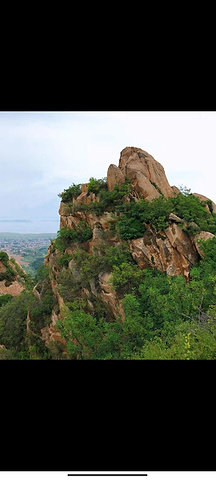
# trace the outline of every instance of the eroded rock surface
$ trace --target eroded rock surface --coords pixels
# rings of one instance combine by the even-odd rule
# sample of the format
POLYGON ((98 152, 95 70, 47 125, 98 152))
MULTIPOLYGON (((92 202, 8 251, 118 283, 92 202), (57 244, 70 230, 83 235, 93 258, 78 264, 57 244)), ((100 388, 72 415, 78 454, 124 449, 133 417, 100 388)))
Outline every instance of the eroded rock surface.
POLYGON ((169 185, 163 166, 144 150, 134 147, 126 147, 121 151, 119 163, 118 167, 112 164, 108 169, 107 176, 108 189, 112 191, 114 187, 114 181, 118 184, 123 183, 123 179, 126 178, 132 180, 132 186, 137 190, 139 197, 150 201, 162 194, 167 198, 174 195, 173 188, 169 185))
POLYGON ((173 223, 163 232, 159 232, 157 233, 150 228, 147 229, 142 238, 135 239, 130 241, 130 247, 131 253, 134 259, 138 264, 140 268, 154 267, 161 271, 165 272, 170 276, 183 274, 187 280, 188 279, 190 269, 195 263, 199 259, 199 255, 191 239, 186 232, 183 231, 177 224, 173 223))

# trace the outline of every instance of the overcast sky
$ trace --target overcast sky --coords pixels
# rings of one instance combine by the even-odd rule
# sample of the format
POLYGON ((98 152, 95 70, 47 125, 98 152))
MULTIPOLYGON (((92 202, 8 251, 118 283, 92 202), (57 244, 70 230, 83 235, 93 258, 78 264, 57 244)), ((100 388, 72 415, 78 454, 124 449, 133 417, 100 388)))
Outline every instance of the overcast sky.
POLYGON ((73 183, 83 183, 88 181, 90 177, 101 178, 106 176, 108 167, 112 163, 118 165, 120 151, 127 146, 139 147, 145 150, 163 165, 170 185, 183 185, 190 188, 192 192, 200 193, 209 197, 216 203, 215 175, 216 171, 216 112, 0 112, 0 231, 13 231, 24 233, 56 232, 59 227, 58 209, 60 200, 58 194, 73 183))

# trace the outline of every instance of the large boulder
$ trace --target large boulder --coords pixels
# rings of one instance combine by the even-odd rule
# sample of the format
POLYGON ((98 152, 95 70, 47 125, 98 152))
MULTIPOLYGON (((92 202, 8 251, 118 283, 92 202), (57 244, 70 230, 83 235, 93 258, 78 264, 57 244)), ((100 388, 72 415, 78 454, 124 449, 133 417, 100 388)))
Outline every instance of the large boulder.
POLYGON ((162 194, 167 198, 174 195, 174 192, 168 182, 163 166, 144 150, 134 147, 126 147, 121 151, 119 163, 118 167, 112 164, 108 169, 107 176, 107 182, 109 191, 113 191, 115 183, 120 184, 124 182, 126 178, 130 179, 135 190, 138 194, 139 198, 143 198, 150 201, 162 194))
POLYGON ((108 169, 107 176, 107 181, 108 189, 111 193, 114 189, 114 187, 116 184, 120 185, 124 183, 125 181, 125 177, 122 172, 116 165, 112 164, 111 164, 108 169))
POLYGON ((137 172, 138 171, 144 175, 151 183, 155 185, 159 192, 160 192, 167 198, 173 195, 173 191, 171 187, 168 182, 163 166, 150 155, 145 151, 139 148, 133 147, 127 147, 122 150, 119 162, 119 167, 125 175, 126 177, 130 178, 133 176, 133 172, 137 172))
MULTIPOLYGON (((205 202, 210 200, 212 204, 212 213, 216 213, 216 204, 211 200, 207 197, 201 194, 197 193, 193 193, 194 196, 198 197, 200 201, 204 201, 205 202)), ((210 210, 208 204, 207 203, 206 208, 210 213, 210 210)))

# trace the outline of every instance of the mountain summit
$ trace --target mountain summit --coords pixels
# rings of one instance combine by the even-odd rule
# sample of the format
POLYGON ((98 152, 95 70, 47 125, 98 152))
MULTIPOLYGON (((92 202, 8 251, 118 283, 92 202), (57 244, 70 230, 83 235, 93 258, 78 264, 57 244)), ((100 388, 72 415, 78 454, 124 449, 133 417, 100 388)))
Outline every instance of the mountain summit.
POLYGON ((126 147, 121 151, 118 168, 112 164, 109 166, 107 174, 107 182, 109 191, 113 191, 115 184, 124 183, 125 179, 127 178, 131 180, 133 186, 141 198, 150 201, 154 198, 156 198, 162 194, 167 198, 173 196, 173 192, 168 182, 163 166, 144 150, 134 147, 126 147))
POLYGON ((163 166, 143 149, 135 147, 126 147, 121 151, 118 166, 112 163, 108 168, 107 177, 100 179, 90 178, 88 183, 72 185, 60 194, 60 227, 56 239, 51 241, 43 270, 37 274, 37 283, 31 291, 21 293, 22 302, 16 297, 0 308, 0 343, 7 351, 1 355, 23 355, 32 358, 83 359, 191 358, 216 358, 216 276, 216 205, 208 198, 200 194, 192 194, 187 188, 179 189, 169 184, 163 166), (22 313, 20 321, 20 343, 10 330, 10 325, 17 325, 16 305, 22 313))

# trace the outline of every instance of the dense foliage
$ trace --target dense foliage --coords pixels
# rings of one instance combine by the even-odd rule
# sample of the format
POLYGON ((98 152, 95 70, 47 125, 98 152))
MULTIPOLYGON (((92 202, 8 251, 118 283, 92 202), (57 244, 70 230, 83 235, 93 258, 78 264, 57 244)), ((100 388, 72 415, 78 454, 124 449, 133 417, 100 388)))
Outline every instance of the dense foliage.
POLYGON ((0 345, 3 345, 0 350, 0 359, 46 359, 51 357, 50 353, 41 338, 41 329, 50 323, 50 316, 56 302, 51 289, 48 268, 44 266, 38 268, 37 274, 34 279, 28 277, 25 284, 25 288, 19 296, 13 298, 8 294, 0 297, 0 345), (33 295, 33 288, 35 284, 40 292, 40 298, 33 295), (27 320, 30 313, 30 319, 29 330, 27 320))
POLYGON ((169 225, 169 215, 172 213, 176 215, 182 219, 182 223, 179 225, 190 234, 197 233, 202 230, 216 234, 216 214, 212 213, 210 215, 205 206, 205 204, 192 194, 184 195, 180 193, 174 197, 166 198, 162 196, 155 198, 151 203, 142 199, 135 203, 125 204, 121 211, 123 211, 121 216, 117 223, 117 227, 121 238, 126 239, 141 237, 145 230, 145 224, 149 224, 157 231, 164 231, 169 225))
MULTIPOLYGON (((182 219, 181 227, 191 234, 196 233, 202 230, 216 234, 216 214, 213 213, 212 200, 202 201, 196 196, 190 193, 190 189, 183 187, 180 188, 180 193, 167 199, 162 195, 150 202, 142 199, 137 200, 134 190, 129 179, 126 179, 125 183, 121 185, 115 185, 113 192, 108 191, 105 178, 97 180, 90 177, 88 185, 88 194, 93 193, 97 194, 97 202, 93 201, 87 204, 72 204, 71 187, 65 191, 67 194, 66 200, 62 196, 62 201, 70 206, 72 215, 78 210, 85 212, 91 212, 101 216, 105 211, 112 212, 119 216, 116 227, 121 239, 139 238, 145 232, 145 224, 149 224, 158 231, 163 231, 169 226, 169 216, 171 212, 182 219)), ((81 185, 73 185, 73 189, 78 189, 81 185)), ((75 199, 78 197, 73 195, 75 199)))
POLYGON ((71 242, 84 242, 88 240, 92 237, 92 234, 90 226, 86 225, 85 221, 80 221, 77 226, 74 230, 64 227, 60 229, 57 233, 57 237, 53 243, 54 247, 63 252, 69 245, 70 247, 71 242))
POLYGON ((80 195, 81 191, 81 184, 75 184, 73 183, 68 189, 64 189, 64 191, 63 192, 58 194, 58 195, 62 200, 65 203, 71 202, 73 199, 74 197, 75 199, 80 195))
POLYGON ((1 251, 0 254, 0 260, 4 266, 5 268, 5 270, 0 273, 0 281, 5 280, 5 285, 8 286, 12 283, 16 276, 16 274, 9 262, 9 258, 6 252, 1 251))
POLYGON ((171 277, 154 269, 140 270, 134 263, 119 260, 118 265, 113 265, 113 284, 121 297, 125 315, 125 320, 120 316, 111 322, 100 312, 92 315, 84 301, 75 300, 76 296, 72 294, 66 303, 69 309, 65 311, 63 320, 58 322, 58 326, 66 342, 69 358, 88 359, 216 359, 216 238, 207 241, 204 247, 205 257, 200 261, 200 265, 191 268, 191 280, 187 284, 182 276, 171 277))

